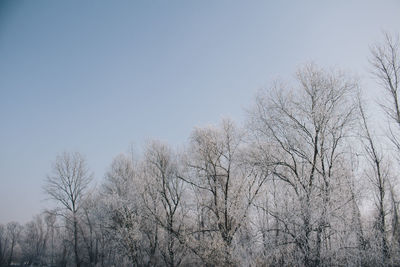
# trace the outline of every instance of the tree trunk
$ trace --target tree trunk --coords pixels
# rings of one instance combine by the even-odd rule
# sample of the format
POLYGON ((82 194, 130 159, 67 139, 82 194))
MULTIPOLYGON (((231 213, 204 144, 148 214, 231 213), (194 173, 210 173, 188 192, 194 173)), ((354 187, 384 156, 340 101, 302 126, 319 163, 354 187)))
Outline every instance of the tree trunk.
POLYGON ((76 212, 74 212, 73 217, 74 222, 73 220, 74 227, 73 225, 74 231, 74 246, 75 262, 77 267, 80 267, 80 261, 78 251, 78 229, 77 225, 76 212))

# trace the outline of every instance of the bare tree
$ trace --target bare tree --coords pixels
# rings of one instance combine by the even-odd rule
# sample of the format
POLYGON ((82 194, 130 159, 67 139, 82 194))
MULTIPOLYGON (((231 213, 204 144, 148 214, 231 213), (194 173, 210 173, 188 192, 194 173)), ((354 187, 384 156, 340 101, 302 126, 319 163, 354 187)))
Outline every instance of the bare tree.
POLYGON ((387 238, 387 211, 385 203, 389 189, 389 174, 388 167, 384 159, 383 154, 370 130, 367 119, 361 99, 359 99, 359 109, 361 116, 361 131, 362 129, 361 138, 367 159, 372 169, 372 172, 368 170, 366 174, 373 187, 373 191, 375 196, 375 202, 378 214, 375 226, 378 232, 379 246, 382 264, 385 264, 389 256, 389 250, 387 238))
MULTIPOLYGON (((371 55, 370 62, 372 66, 372 71, 378 82, 385 93, 385 98, 379 102, 388 119, 388 127, 387 136, 397 152, 392 156, 400 161, 400 140, 399 136, 400 130, 400 105, 399 101, 400 71, 400 41, 399 36, 393 36, 385 32, 383 43, 377 44, 371 47, 371 55)), ((388 256, 389 250, 387 236, 387 230, 385 224, 385 218, 389 212, 384 209, 384 203, 385 193, 389 196, 392 208, 392 240, 395 241, 391 244, 392 250, 397 246, 397 253, 400 253, 400 241, 399 237, 400 227, 400 223, 398 215, 398 202, 395 183, 389 181, 387 171, 388 166, 382 166, 383 154, 378 152, 375 162, 375 168, 377 172, 379 166, 382 169, 380 177, 378 172, 375 183, 378 191, 381 191, 379 199, 383 204, 378 205, 380 212, 380 221, 378 229, 386 232, 382 237, 382 245, 385 250, 383 254, 388 256)), ((369 146, 372 157, 377 148, 371 144, 369 146)), ((391 170, 399 168, 393 165, 389 166, 391 170)), ((386 153, 390 153, 389 149, 386 153)), ((396 171, 391 172, 396 174, 396 171)))
POLYGON ((179 177, 178 157, 168 146, 157 141, 153 141, 148 144, 145 152, 144 167, 145 184, 144 188, 143 197, 145 205, 149 213, 154 217, 154 221, 161 226, 165 233, 165 242, 164 249, 161 249, 161 253, 167 266, 178 266, 182 262, 185 251, 178 240, 182 233, 185 213, 182 203, 183 201, 184 183, 179 177), (154 209, 154 200, 158 201, 158 208, 154 209))
POLYGON ((22 247, 23 258, 25 262, 28 262, 28 265, 33 264, 45 264, 45 258, 46 250, 48 245, 49 233, 50 228, 47 228, 42 218, 42 215, 36 215, 33 220, 29 222, 25 225, 22 237, 21 247, 22 247))
POLYGON ((135 265, 139 265, 143 264, 144 258, 143 253, 144 247, 142 242, 141 224, 142 214, 140 195, 138 185, 138 169, 133 159, 123 154, 121 154, 114 159, 109 170, 106 175, 106 180, 103 187, 104 205, 106 216, 105 226, 110 230, 110 239, 114 241, 116 249, 120 250, 120 257, 129 259, 130 264, 135 265))
POLYGON ((194 232, 201 244, 200 251, 209 263, 228 265, 237 264, 233 250, 236 235, 245 223, 251 206, 268 176, 268 173, 255 172, 251 165, 246 164, 245 157, 246 148, 243 141, 244 133, 234 126, 233 122, 229 120, 224 120, 220 127, 199 128, 194 131, 191 138, 191 146, 188 152, 188 165, 192 172, 191 177, 182 179, 192 186, 197 197, 198 207, 197 211, 199 220, 198 228, 194 232))
POLYGON ((386 92, 387 96, 387 103, 381 103, 384 110, 391 119, 400 124, 400 114, 399 95, 400 73, 400 44, 399 37, 395 38, 385 32, 385 40, 383 44, 377 44, 371 48, 372 58, 369 60, 373 68, 373 73, 386 92))
POLYGON ((393 129, 389 123, 390 138, 394 145, 400 150, 400 141, 396 132, 400 129, 400 105, 399 101, 400 71, 400 40, 398 36, 394 37, 387 33, 383 34, 385 38, 384 43, 375 45, 371 47, 371 51, 372 57, 369 59, 372 66, 372 72, 385 92, 386 99, 380 102, 380 104, 390 121, 395 123, 397 129, 393 129))
POLYGON ((71 153, 64 152, 64 153, 58 156, 52 167, 52 173, 47 176, 46 183, 44 187, 46 193, 53 199, 59 203, 64 211, 62 214, 69 222, 72 216, 73 246, 76 266, 80 266, 81 262, 79 257, 78 238, 78 234, 79 230, 78 225, 78 214, 86 192, 93 176, 89 171, 83 156, 77 152, 71 153))
POLYGON ((297 249, 291 254, 295 256, 298 251, 302 254, 302 264, 306 266, 319 265, 322 259, 329 263, 330 258, 332 238, 340 232, 333 223, 339 217, 338 212, 346 211, 345 207, 350 198, 343 185, 344 170, 346 170, 345 158, 346 140, 354 124, 355 104, 353 100, 352 93, 357 86, 354 80, 339 72, 328 72, 311 64, 299 70, 297 74, 298 87, 289 88, 281 83, 276 83, 272 90, 262 93, 257 97, 255 108, 251 114, 251 126, 254 134, 255 146, 259 151, 259 165, 269 169, 278 181, 276 188, 281 190, 278 195, 282 204, 275 208, 271 207, 266 208, 271 217, 280 222, 279 231, 285 234, 288 239, 283 242, 290 247, 293 243, 297 249))
POLYGON ((19 240, 20 234, 23 228, 19 223, 15 222, 11 222, 7 224, 7 234, 9 238, 10 242, 10 251, 8 257, 8 265, 12 265, 11 264, 13 260, 14 252, 14 250, 19 240))
POLYGON ((6 228, 4 225, 0 224, 0 266, 5 265, 7 260, 7 252, 9 244, 8 236, 7 236, 6 232, 6 228))

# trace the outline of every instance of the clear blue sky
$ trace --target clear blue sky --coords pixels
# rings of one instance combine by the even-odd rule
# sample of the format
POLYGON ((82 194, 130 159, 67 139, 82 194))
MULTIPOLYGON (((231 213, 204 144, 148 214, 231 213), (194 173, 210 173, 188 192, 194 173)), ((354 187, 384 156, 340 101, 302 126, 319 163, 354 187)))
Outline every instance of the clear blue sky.
POLYGON ((42 190, 43 181, 56 155, 63 151, 79 151, 87 157, 90 168, 94 171, 97 181, 101 181, 113 157, 128 150, 132 143, 139 147, 149 138, 157 138, 176 145, 185 143, 193 127, 217 122, 223 117, 230 117, 240 123, 245 117, 244 109, 250 105, 257 90, 268 86, 276 78, 290 78, 299 65, 312 60, 320 65, 338 67, 357 73, 373 93, 374 88, 368 81, 368 65, 369 45, 382 39, 382 30, 400 33, 400 1, 163 1, 4 1, 0 1, 0 223, 16 220, 24 223, 48 205, 42 190))

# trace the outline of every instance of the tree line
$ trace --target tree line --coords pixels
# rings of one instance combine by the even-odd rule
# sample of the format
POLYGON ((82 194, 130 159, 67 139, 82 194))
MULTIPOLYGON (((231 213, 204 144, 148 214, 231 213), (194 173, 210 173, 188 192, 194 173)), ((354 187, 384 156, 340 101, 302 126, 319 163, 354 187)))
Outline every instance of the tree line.
POLYGON ((398 93, 400 78, 400 41, 387 33, 383 42, 371 47, 370 65, 376 81, 375 94, 384 96, 376 107, 367 104, 358 80, 345 72, 324 69, 310 63, 297 70, 295 83, 276 81, 271 88, 258 93, 242 127, 227 119, 214 126, 195 128, 184 148, 176 149, 161 141, 149 141, 140 156, 123 153, 114 159, 100 186, 92 187, 93 176, 82 154, 64 152, 56 158, 44 183, 45 193, 58 204, 57 208, 43 212, 24 225, 14 222, 0 226, 0 265, 93 266, 319 266, 400 266, 400 232, 399 203, 400 109, 398 93), (372 122, 369 112, 379 113, 385 127, 372 122))

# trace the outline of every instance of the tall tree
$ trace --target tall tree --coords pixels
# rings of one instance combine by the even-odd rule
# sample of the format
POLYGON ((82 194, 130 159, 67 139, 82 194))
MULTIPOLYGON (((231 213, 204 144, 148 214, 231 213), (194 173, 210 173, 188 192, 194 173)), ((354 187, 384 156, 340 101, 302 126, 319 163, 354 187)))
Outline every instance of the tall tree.
MULTIPOLYGON (((384 99, 381 99, 379 103, 386 115, 388 122, 387 135, 394 150, 393 158, 397 159, 398 163, 400 160, 400 105, 399 101, 400 73, 400 40, 399 35, 395 36, 385 32, 384 37, 384 41, 371 47, 371 53, 370 62, 372 66, 372 71, 379 84, 384 93, 384 99)), ((397 197, 396 188, 396 182, 390 183, 389 179, 385 178, 382 185, 382 206, 384 203, 384 192, 388 193, 391 204, 392 226, 391 230, 393 243, 392 244, 392 251, 395 250, 400 254, 400 226, 398 205, 399 201, 397 197)), ((380 215, 380 222, 379 227, 384 228, 385 217, 390 213, 382 210, 385 214, 380 215)), ((391 170, 395 169, 398 170, 399 164, 395 165, 390 166, 391 170)), ((389 149, 388 152, 389 153, 393 149, 389 149)), ((378 167, 377 160, 375 166, 378 167)), ((398 176, 393 178, 398 180, 398 176)), ((386 245, 386 250, 390 249, 386 245)), ((398 171, 392 171, 393 174, 398 171)), ((390 252, 387 250, 386 255, 390 252)), ((384 173, 382 177, 386 176, 384 173)), ((372 146, 370 146, 372 152, 372 146)), ((381 229, 382 231, 387 229, 381 229)))
POLYGON ((246 164, 245 158, 246 150, 243 131, 237 128, 231 120, 224 120, 219 127, 196 128, 191 137, 191 145, 188 152, 188 166, 191 171, 191 178, 181 178, 192 186, 198 203, 197 216, 200 221, 196 230, 196 240, 200 241, 201 252, 209 263, 223 265, 237 264, 236 255, 232 253, 236 235, 246 222, 252 204, 268 176, 267 173, 255 172, 251 165, 246 164))
POLYGON ((8 265, 11 265, 14 255, 14 250, 18 242, 19 242, 20 234, 23 228, 18 222, 11 222, 7 224, 7 232, 10 242, 10 249, 8 261, 8 265))
POLYGON ((260 93, 256 100, 256 105, 251 114, 251 125, 254 135, 255 145, 259 151, 259 165, 269 169, 277 182, 278 195, 282 204, 276 207, 267 207, 268 212, 274 219, 279 221, 279 231, 285 234, 288 239, 283 242, 289 244, 294 244, 296 249, 292 254, 300 253, 302 257, 302 264, 306 266, 318 265, 323 258, 326 263, 331 256, 329 248, 333 237, 340 233, 333 223, 339 212, 344 212, 347 201, 343 195, 344 181, 346 140, 354 124, 355 106, 352 95, 357 85, 351 78, 339 72, 329 72, 310 64, 301 69, 297 73, 298 86, 292 87, 286 86, 282 83, 276 83, 271 90, 260 93))
POLYGON ((9 246, 9 242, 8 237, 6 232, 6 228, 4 225, 0 224, 0 266, 6 265, 8 259, 7 258, 7 251, 9 246))
POLYGON ((144 258, 143 253, 144 247, 142 242, 141 223, 142 216, 140 193, 139 195, 138 169, 133 159, 123 154, 121 154, 114 159, 109 170, 106 175, 106 179, 103 188, 104 203, 104 208, 107 215, 105 225, 110 231, 110 239, 114 241, 115 245, 115 249, 120 251, 121 258, 128 258, 131 265, 140 265, 144 264, 144 258))
POLYGON ((44 264, 45 260, 45 256, 49 234, 49 228, 47 228, 43 220, 41 215, 36 215, 34 219, 26 224, 23 232, 21 245, 22 249, 23 257, 24 261, 28 262, 28 265, 33 264, 44 264))
POLYGON ((154 220, 164 231, 164 242, 161 252, 166 265, 171 267, 180 265, 182 261, 185 250, 180 244, 179 239, 182 234, 185 214, 183 204, 184 183, 179 177, 178 156, 166 145, 160 142, 153 141, 148 144, 145 152, 144 165, 144 180, 145 184, 143 194, 144 203, 154 220), (155 210, 154 201, 159 202, 155 210))
POLYGON ((359 109, 361 117, 361 139, 367 160, 372 171, 369 170, 365 173, 373 188, 375 204, 376 205, 377 213, 376 221, 373 227, 377 230, 378 246, 375 248, 380 256, 379 260, 383 266, 387 262, 389 255, 389 245, 387 239, 387 215, 386 200, 389 190, 389 169, 383 156, 382 149, 378 146, 377 142, 372 133, 368 124, 367 117, 361 99, 359 99, 359 109))
POLYGON ((62 209, 62 214, 69 223, 72 223, 73 239, 73 248, 76 266, 81 266, 81 261, 79 255, 79 250, 78 246, 79 240, 79 232, 78 225, 79 221, 78 217, 78 213, 93 176, 89 171, 84 157, 79 152, 71 153, 65 152, 58 156, 53 164, 51 174, 47 176, 46 183, 44 187, 46 193, 54 200, 58 202, 62 209))

